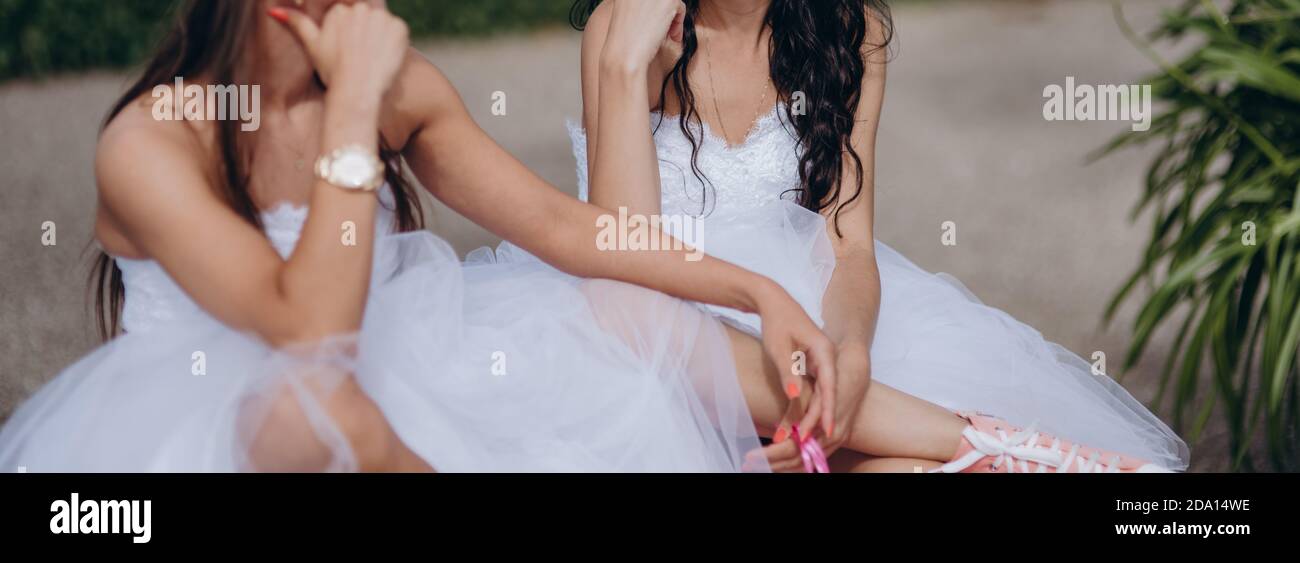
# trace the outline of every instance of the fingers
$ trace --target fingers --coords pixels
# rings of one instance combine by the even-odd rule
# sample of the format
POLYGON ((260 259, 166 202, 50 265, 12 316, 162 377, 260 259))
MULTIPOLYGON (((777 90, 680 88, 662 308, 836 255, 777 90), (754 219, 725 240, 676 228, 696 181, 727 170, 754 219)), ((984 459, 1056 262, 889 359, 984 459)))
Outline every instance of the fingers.
POLYGON ((801 350, 796 350, 788 342, 781 342, 777 357, 773 358, 778 366, 784 365, 789 366, 785 369, 780 370, 782 388, 788 399, 795 400, 801 395, 803 384, 802 380, 807 373, 807 355, 801 350))
POLYGON ((774 472, 804 472, 801 454, 797 446, 793 440, 786 440, 780 443, 774 443, 763 448, 751 451, 746 455, 745 466, 750 469, 761 466, 763 461, 774 472))
POLYGON ((320 38, 320 29, 314 21, 305 13, 297 9, 281 8, 272 8, 267 12, 271 17, 285 26, 290 32, 303 46, 309 53, 313 53, 320 38))
POLYGON ((768 446, 750 451, 746 454, 743 467, 745 471, 753 471, 765 465, 774 470, 773 464, 779 466, 793 460, 801 460, 796 442, 791 439, 791 424, 798 419, 801 409, 798 401, 789 401, 784 414, 776 426, 772 436, 772 443, 768 446))
POLYGON ((776 473, 802 473, 806 472, 800 452, 792 440, 780 445, 769 446, 768 448, 775 450, 767 456, 769 459, 768 463, 771 470, 776 473))
MULTIPOLYGON (((833 345, 824 336, 815 347, 817 357, 814 364, 817 368, 817 389, 822 399, 821 422, 823 430, 827 436, 833 435, 835 421, 838 378, 836 356, 833 345)), ((801 428, 808 428, 810 433, 813 427, 811 422, 801 428)))
POLYGON ((807 410, 799 422, 799 427, 803 435, 806 439, 812 436, 816 427, 822 419, 822 415, 826 409, 824 402, 824 396, 819 390, 813 392, 813 396, 809 402, 807 410))
MULTIPOLYGON (((769 469, 774 472, 807 472, 802 449, 803 443, 812 439, 812 433, 801 431, 798 441, 793 437, 792 424, 804 410, 803 401, 793 399, 788 405, 786 413, 778 425, 771 444, 761 449, 752 451, 747 454, 744 461, 744 470, 751 471, 761 467, 761 462, 765 462, 769 469)), ((813 395, 808 402, 808 411, 803 422, 799 423, 798 428, 814 428, 821 408, 813 405, 819 404, 819 397, 813 395)))
POLYGON ((801 402, 797 400, 791 400, 787 402, 786 411, 773 434, 772 441, 777 444, 785 442, 792 434, 792 425, 799 419, 802 408, 801 402))

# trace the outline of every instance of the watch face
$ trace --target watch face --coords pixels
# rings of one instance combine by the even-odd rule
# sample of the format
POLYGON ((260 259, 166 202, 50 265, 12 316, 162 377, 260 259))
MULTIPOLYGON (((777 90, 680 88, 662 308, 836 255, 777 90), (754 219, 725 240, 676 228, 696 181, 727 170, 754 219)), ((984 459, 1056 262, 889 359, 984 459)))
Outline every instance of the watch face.
POLYGON ((366 185, 373 179, 376 172, 371 161, 366 155, 354 152, 346 152, 338 157, 331 166, 331 175, 335 181, 343 185, 351 187, 361 187, 366 185))

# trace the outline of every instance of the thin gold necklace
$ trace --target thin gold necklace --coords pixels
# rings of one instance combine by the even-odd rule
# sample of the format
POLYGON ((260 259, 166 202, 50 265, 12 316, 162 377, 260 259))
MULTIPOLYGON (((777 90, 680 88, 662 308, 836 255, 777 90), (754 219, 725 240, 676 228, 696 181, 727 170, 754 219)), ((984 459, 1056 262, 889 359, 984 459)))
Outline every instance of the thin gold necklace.
MULTIPOLYGON (((723 141, 731 147, 731 136, 728 131, 722 114, 718 100, 711 48, 711 37, 709 40, 704 42, 713 106, 723 135, 723 141)), ((744 143, 748 140, 749 135, 762 116, 762 112, 766 105, 767 96, 771 85, 770 76, 764 79, 764 88, 757 108, 754 113, 754 117, 745 132, 747 136, 739 142, 744 143)))
MULTIPOLYGON (((299 150, 293 146, 277 138, 274 142, 281 147, 291 152, 295 156, 293 164, 296 171, 301 172, 307 169, 307 157, 304 151, 299 150)), ((292 127, 292 123, 287 127, 292 127)))

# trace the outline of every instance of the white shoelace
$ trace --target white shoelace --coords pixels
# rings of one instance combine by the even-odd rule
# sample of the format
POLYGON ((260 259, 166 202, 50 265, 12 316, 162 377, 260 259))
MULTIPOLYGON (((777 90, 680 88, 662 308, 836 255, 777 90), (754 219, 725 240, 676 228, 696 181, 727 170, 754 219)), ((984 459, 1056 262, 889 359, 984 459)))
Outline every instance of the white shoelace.
POLYGON ((1036 463, 1038 467, 1034 473, 1047 473, 1050 466, 1056 472, 1068 472, 1072 464, 1076 464, 1078 473, 1119 473, 1120 458, 1116 456, 1108 463, 1099 462, 1100 453, 1095 451, 1086 459, 1078 456, 1080 445, 1074 444, 1067 453, 1060 450, 1061 441, 1055 438, 1049 447, 1045 448, 1037 446, 1040 433, 1035 430, 1035 424, 1011 436, 999 430, 996 437, 979 431, 969 425, 963 432, 963 436, 975 448, 963 456, 938 468, 935 472, 954 473, 963 471, 986 457, 994 457, 993 468, 1000 468, 1005 462, 1009 473, 1030 473, 1029 462, 1036 463))

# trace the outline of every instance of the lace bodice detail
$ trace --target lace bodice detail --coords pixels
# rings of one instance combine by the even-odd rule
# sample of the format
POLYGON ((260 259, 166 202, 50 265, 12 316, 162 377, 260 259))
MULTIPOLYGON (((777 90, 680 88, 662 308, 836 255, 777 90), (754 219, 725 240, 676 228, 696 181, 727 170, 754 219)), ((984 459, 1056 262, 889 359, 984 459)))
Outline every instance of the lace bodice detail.
MULTIPOLYGON (((702 182, 693 174, 691 164, 692 146, 681 130, 679 117, 653 112, 651 121, 660 164, 662 213, 723 218, 742 216, 755 209, 779 199, 795 200, 793 190, 799 188, 798 163, 801 151, 789 125, 790 120, 783 106, 779 105, 758 120, 742 145, 730 146, 706 125, 691 125, 699 147, 697 166, 707 182, 702 182)), ((570 122, 569 127, 577 163, 580 198, 587 201, 589 194, 585 131, 577 124, 570 122)))
MULTIPOLYGON (((196 315, 206 314, 170 276, 158 262, 151 260, 136 260, 116 258, 116 263, 121 271, 126 292, 121 319, 121 328, 130 333, 143 332, 164 323, 196 315)), ((295 248, 308 214, 308 208, 284 203, 260 214, 265 234, 278 254, 287 259, 295 248)), ((379 211, 378 232, 390 232, 394 223, 391 207, 391 198, 386 191, 381 194, 382 204, 379 211)))

